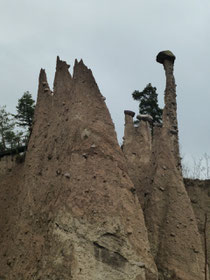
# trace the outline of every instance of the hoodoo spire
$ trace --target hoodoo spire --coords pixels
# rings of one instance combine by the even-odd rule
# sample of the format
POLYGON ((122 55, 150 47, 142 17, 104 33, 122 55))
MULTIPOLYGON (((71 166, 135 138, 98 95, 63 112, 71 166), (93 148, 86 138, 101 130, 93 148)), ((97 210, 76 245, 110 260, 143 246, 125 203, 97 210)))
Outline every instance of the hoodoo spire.
POLYGON ((157 61, 163 64, 166 76, 165 103, 165 107, 163 111, 163 128, 155 127, 153 137, 151 165, 152 175, 147 198, 147 202, 144 213, 145 213, 146 224, 148 229, 150 242, 153 254, 157 264, 160 275, 163 279, 198 280, 204 278, 204 255, 194 213, 184 185, 182 175, 180 171, 180 164, 177 121, 176 88, 173 72, 175 57, 170 51, 163 51, 158 54, 157 61))
POLYGON ((176 87, 173 72, 175 57, 169 50, 158 53, 157 62, 163 64, 166 76, 165 103, 165 107, 163 111, 163 126, 154 126, 153 130, 152 141, 150 132, 149 119, 151 118, 140 117, 140 122, 138 127, 134 127, 132 116, 129 111, 125 111, 125 129, 123 149, 127 162, 129 174, 134 184, 136 192, 143 208, 146 224, 148 231, 151 250, 158 268, 159 274, 159 279, 197 280, 204 279, 204 255, 194 213, 188 196, 186 192, 180 168, 180 163, 178 139, 178 135, 176 95, 176 87))
POLYGON ((174 75, 173 70, 174 72, 174 62, 176 58, 174 54, 170 51, 169 50, 165 51, 160 51, 156 58, 156 61, 162 64, 164 68, 166 77, 165 100, 165 106, 163 112, 163 125, 168 131, 168 136, 171 140, 171 149, 173 150, 174 158, 175 156, 177 162, 176 163, 177 168, 181 171, 181 163, 179 151, 178 127, 177 116, 177 112, 176 91, 176 87, 174 75))

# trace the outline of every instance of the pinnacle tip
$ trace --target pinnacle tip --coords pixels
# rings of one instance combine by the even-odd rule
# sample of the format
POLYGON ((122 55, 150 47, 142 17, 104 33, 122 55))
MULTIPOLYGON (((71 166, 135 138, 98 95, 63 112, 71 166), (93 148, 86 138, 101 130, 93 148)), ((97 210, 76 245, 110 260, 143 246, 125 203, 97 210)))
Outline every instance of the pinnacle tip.
POLYGON ((41 68, 40 70, 39 79, 41 81, 46 81, 47 80, 46 75, 45 69, 41 68))

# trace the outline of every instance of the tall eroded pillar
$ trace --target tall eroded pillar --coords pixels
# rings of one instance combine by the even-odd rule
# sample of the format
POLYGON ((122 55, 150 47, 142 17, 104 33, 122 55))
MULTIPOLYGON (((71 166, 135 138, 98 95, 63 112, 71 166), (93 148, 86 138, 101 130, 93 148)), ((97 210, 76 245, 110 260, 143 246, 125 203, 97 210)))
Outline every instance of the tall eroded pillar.
POLYGON ((174 62, 176 58, 174 54, 170 51, 166 50, 168 51, 162 51, 157 55, 156 60, 157 62, 162 63, 164 68, 166 77, 165 100, 165 106, 163 112, 163 126, 166 130, 166 133, 169 134, 169 138, 171 139, 171 151, 173 152, 174 156, 176 159, 176 165, 179 170, 181 170, 181 164, 179 150, 178 128, 177 115, 176 91, 176 87, 175 80, 173 72, 174 68, 174 62))

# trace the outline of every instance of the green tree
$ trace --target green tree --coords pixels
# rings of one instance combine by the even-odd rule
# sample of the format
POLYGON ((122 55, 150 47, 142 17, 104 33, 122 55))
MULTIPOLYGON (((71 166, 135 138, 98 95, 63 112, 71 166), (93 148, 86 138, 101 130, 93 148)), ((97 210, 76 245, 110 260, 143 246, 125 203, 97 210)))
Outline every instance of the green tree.
POLYGON ((27 129, 30 134, 31 131, 33 120, 35 106, 35 102, 32 98, 32 95, 28 92, 30 91, 26 91, 23 95, 18 101, 18 105, 16 106, 17 112, 17 114, 13 116, 15 117, 17 121, 17 125, 23 127, 27 129))
MULTIPOLYGON (((152 83, 150 83, 143 89, 145 90, 141 91, 135 90, 132 94, 133 99, 139 101, 139 113, 142 114, 146 114, 150 115, 153 119, 152 126, 153 127, 155 123, 162 123, 162 112, 163 110, 159 107, 158 102, 158 97, 157 99, 158 94, 156 92, 157 89, 150 84, 152 83)), ((134 122, 137 123, 140 121, 138 120, 134 122)))
POLYGON ((11 114, 6 111, 6 106, 2 106, 1 108, 0 106, 0 150, 3 151, 7 150, 9 145, 10 146, 11 146, 12 138, 14 138, 14 134, 13 130, 15 126, 15 124, 13 120, 11 118, 11 114))
POLYGON ((7 131, 5 135, 5 137, 8 149, 15 149, 24 145, 24 143, 23 132, 21 131, 16 131, 10 130, 12 131, 7 131))

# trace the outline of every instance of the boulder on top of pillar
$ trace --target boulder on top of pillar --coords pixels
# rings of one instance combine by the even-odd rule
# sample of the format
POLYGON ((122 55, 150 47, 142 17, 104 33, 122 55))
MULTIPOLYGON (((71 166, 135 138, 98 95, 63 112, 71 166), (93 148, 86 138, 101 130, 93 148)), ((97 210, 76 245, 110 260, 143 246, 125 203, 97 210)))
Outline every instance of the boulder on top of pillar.
POLYGON ((141 120, 146 121, 152 124, 153 122, 153 117, 151 115, 147 114, 140 114, 136 116, 138 117, 137 118, 140 122, 141 120))
POLYGON ((173 64, 176 58, 175 56, 171 51, 167 50, 165 51, 163 51, 159 52, 156 58, 156 61, 162 64, 164 63, 164 60, 168 60, 173 62, 173 64))
POLYGON ((134 117, 135 116, 135 112, 128 110, 124 110, 124 114, 127 115, 132 116, 130 117, 134 117))

